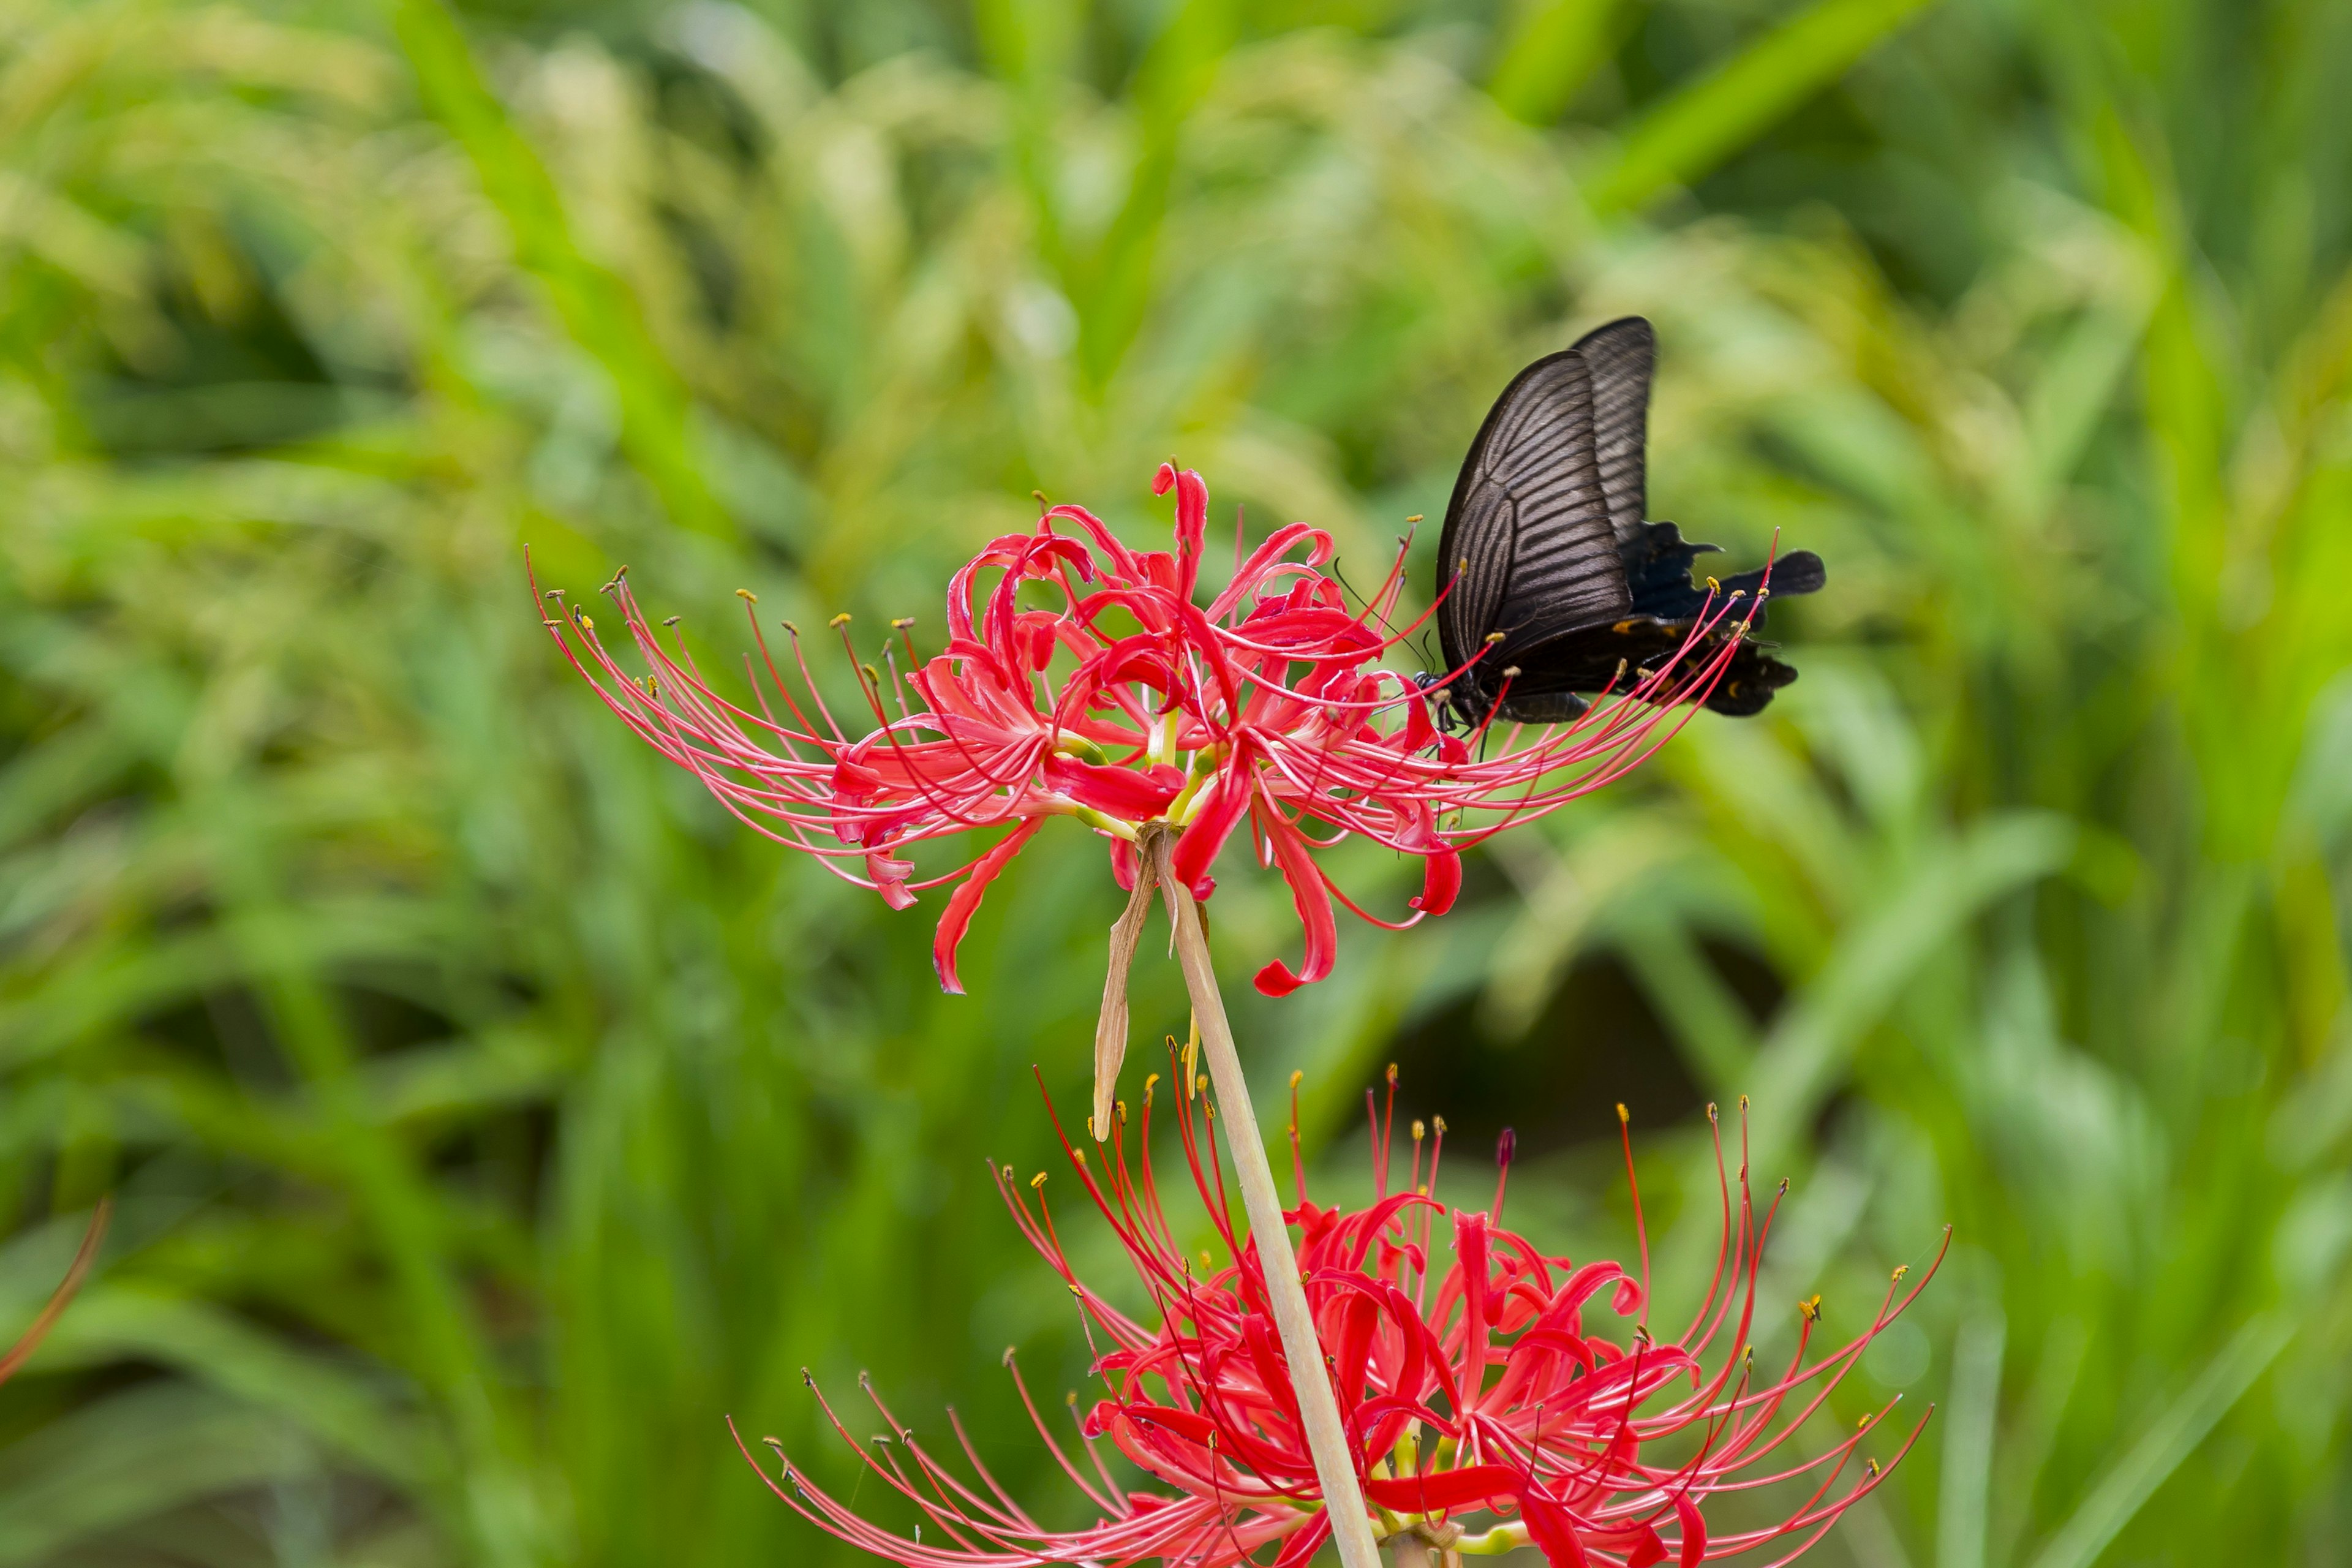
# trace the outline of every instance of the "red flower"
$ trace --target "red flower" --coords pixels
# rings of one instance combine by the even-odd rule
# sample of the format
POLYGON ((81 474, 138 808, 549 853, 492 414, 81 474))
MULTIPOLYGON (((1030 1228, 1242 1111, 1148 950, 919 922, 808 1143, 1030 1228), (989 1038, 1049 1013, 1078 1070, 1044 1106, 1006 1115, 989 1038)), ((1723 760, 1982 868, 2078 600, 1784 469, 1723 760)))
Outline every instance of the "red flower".
POLYGON ((790 624, 806 707, 781 676, 752 614, 761 660, 783 709, 747 709, 713 690, 680 641, 666 648, 644 618, 623 572, 607 586, 651 673, 625 673, 578 609, 544 619, 564 653, 637 733, 697 776, 742 820, 906 907, 919 889, 957 881, 937 931, 934 960, 944 989, 960 992, 955 951, 986 887, 1047 816, 1073 816, 1107 838, 1121 886, 1134 886, 1134 842, 1154 824, 1178 832, 1172 870, 1205 900, 1217 855, 1246 817, 1258 856, 1288 881, 1307 938, 1301 964, 1268 963, 1256 978, 1261 991, 1278 995, 1328 974, 1336 952, 1331 886, 1312 853, 1352 833, 1424 859, 1424 887, 1402 924, 1449 909, 1459 889, 1462 847, 1610 783, 1643 761, 1714 688, 1747 626, 1715 604, 1664 668, 1641 673, 1570 725, 1454 737, 1436 731, 1421 686, 1375 663, 1420 625, 1388 630, 1401 594, 1404 551, 1360 613, 1348 613, 1327 531, 1292 522, 1239 563, 1231 584, 1204 605, 1195 595, 1209 500, 1199 475, 1162 465, 1154 493, 1176 490, 1175 552, 1133 552, 1084 507, 1049 507, 1034 532, 999 537, 957 574, 946 601, 947 645, 926 661, 899 621, 906 672, 887 642, 859 684, 877 728, 853 740, 817 695, 790 624), (921 841, 992 826, 1013 831, 967 866, 920 880, 904 852, 921 841))
MULTIPOLYGON (((1897 1299, 1904 1268, 1859 1336, 1806 1364, 1821 1298, 1802 1303, 1796 1352, 1779 1374, 1758 1373, 1750 1345, 1759 1266, 1773 1214, 1754 1209, 1742 1157, 1738 1182, 1721 1177, 1723 1239, 1711 1287, 1677 1339, 1659 1340, 1649 1330, 1646 1237, 1639 1279, 1615 1262, 1549 1256, 1499 1223, 1503 1179, 1489 1210, 1451 1208, 1430 1194, 1443 1146, 1442 1121, 1423 1171, 1423 1126, 1412 1125, 1412 1163, 1401 1190, 1389 1191, 1388 1114, 1375 1120, 1374 1202, 1361 1210, 1320 1209, 1298 1191, 1299 1265, 1377 1535, 1414 1538, 1439 1553, 1482 1553, 1532 1544, 1557 1568, 1697 1563, 1777 1544, 1795 1557, 1886 1474, 1874 1458, 1846 1481, 1856 1450, 1893 1408, 1880 1409, 1807 1458, 1788 1453, 1789 1440, 1935 1271, 1897 1299), (1710 1494, 1780 1485, 1795 1501, 1780 1523, 1716 1533, 1702 1511, 1710 1494), (1586 1321, 1600 1314, 1620 1320, 1613 1334, 1586 1321)), ((1225 1260, 1185 1257, 1161 1208, 1148 1154, 1152 1093, 1148 1084, 1133 1172, 1120 1133, 1100 1175, 1064 1140, 1087 1194, 1119 1236, 1162 1321, 1150 1329, 1109 1304, 1074 1274, 1040 1193, 1034 1210, 1009 1169, 997 1177, 1018 1224, 1081 1303, 1103 1394, 1077 1421, 1084 1467, 1066 1453, 1013 1371, 1041 1437, 1100 1515, 1090 1528, 1061 1532, 1041 1527, 999 1486, 956 1424, 975 1482, 943 1463, 866 1388, 895 1444, 862 1446, 827 1403, 826 1415, 864 1464, 922 1515, 911 1539, 860 1519, 784 1459, 776 1494, 822 1528, 875 1556, 919 1567, 1160 1559, 1217 1568, 1276 1545, 1275 1565, 1306 1564, 1330 1532, 1254 1247, 1232 1228, 1214 1148, 1182 1093, 1171 1097, 1194 1184, 1223 1239, 1225 1260), (1160 1488, 1123 1488, 1099 1453, 1105 1442, 1160 1488)), ((1510 1133, 1497 1153, 1507 1179, 1510 1133)))

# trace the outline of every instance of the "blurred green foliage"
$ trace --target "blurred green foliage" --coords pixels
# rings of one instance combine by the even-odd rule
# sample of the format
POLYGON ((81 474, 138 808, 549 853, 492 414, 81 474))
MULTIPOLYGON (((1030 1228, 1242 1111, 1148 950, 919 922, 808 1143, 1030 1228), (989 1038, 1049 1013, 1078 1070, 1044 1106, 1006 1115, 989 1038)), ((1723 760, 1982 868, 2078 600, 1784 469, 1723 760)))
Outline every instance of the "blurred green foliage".
MULTIPOLYGON (((1818 1559, 1968 1568, 2341 1562, 2352 1530, 2352 1039, 2342 926, 2352 862, 2352 10, 2320 0, 1283 0, 654 3, 9 0, 0 18, 0 1180, 12 1218, 0 1307, 29 1316, 104 1190, 122 1203, 102 1272, 0 1405, 0 1564, 669 1564, 836 1561, 744 1472, 719 1418, 819 1447, 800 1373, 876 1376, 919 1426, 953 1399, 1004 1477, 1063 1509, 994 1362, 1014 1342, 1048 1385, 1084 1365, 1066 1306, 992 1205, 982 1157, 1035 1163, 1049 1140, 1029 1070, 1076 1100, 1114 893, 1083 836, 1045 834, 983 911, 958 999, 931 993, 928 930, 746 834, 593 707, 542 640, 520 564, 583 597, 619 563, 718 660, 736 655, 736 585, 779 615, 933 613, 948 565, 1050 491, 1151 531, 1150 468, 1173 452, 1254 520, 1313 518, 1370 574, 1404 514, 1436 512, 1483 404, 1520 362, 1627 310, 1660 324, 1653 510, 1752 554, 1776 527, 1832 562, 1831 590, 1788 615, 1804 678, 1759 722, 1699 721, 1640 780, 1496 846, 1463 910, 1403 937, 1350 929, 1334 981, 1238 1019, 1267 1086, 1307 1069, 1306 1134, 1333 1184, 1357 1180, 1350 1097, 1398 1054, 1414 1108, 1539 1131, 1512 1196, 1528 1227, 1579 1251, 1628 1241, 1624 1183, 1589 1145, 1620 1097, 1643 1109, 1666 1294, 1708 1260, 1700 1101, 1752 1094, 1758 1175, 1795 1177, 1767 1289, 1828 1295, 1832 1329, 1957 1225, 1948 1270, 1847 1392, 1938 1405, 1923 1447, 1818 1559)), ((1218 898, 1218 940, 1240 975, 1294 936, 1276 892, 1244 872, 1218 898)), ((1181 1021, 1170 965, 1138 974, 1141 1026, 1181 1021)), ((1359 855, 1350 885, 1395 900, 1399 868, 1359 855)))

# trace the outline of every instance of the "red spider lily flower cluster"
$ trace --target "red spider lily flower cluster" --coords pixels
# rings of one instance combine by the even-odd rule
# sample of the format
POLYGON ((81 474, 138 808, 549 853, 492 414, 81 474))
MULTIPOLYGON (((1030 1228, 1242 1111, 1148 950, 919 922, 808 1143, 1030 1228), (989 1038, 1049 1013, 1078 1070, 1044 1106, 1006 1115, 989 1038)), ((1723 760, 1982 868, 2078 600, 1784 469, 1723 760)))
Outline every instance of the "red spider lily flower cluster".
MULTIPOLYGON (((1651 1333, 1645 1236, 1639 1278, 1614 1263, 1549 1256, 1499 1223, 1511 1135, 1497 1149, 1502 1171, 1490 1208, 1452 1208, 1431 1194, 1444 1141, 1442 1121, 1423 1167, 1420 1122, 1404 1184, 1390 1191, 1390 1109, 1374 1121, 1375 1200, 1359 1211, 1318 1207, 1297 1188, 1298 1259, 1366 1500, 1383 1540, 1411 1539, 1447 1562, 1532 1545, 1556 1568, 1696 1563, 1769 1548, 1782 1563, 1807 1549, 1911 1448, 1915 1427, 1886 1466, 1855 1457, 1891 1404, 1802 1457, 1790 1441, 1935 1271, 1901 1295, 1902 1268, 1862 1333, 1807 1363, 1821 1299, 1801 1302, 1795 1351, 1779 1373, 1759 1373, 1751 1344, 1759 1266, 1779 1201, 1759 1215, 1741 1160, 1736 1183, 1719 1169, 1723 1235, 1711 1286, 1678 1339, 1651 1333), (1796 1498, 1779 1522, 1716 1532, 1702 1510, 1711 1494, 1778 1486, 1796 1498), (1587 1321, 1605 1306, 1624 1326, 1612 1335, 1587 1321)), ((1074 1273, 1045 1205, 1002 1170, 998 1183, 1024 1235, 1066 1283, 1085 1316, 1103 1395, 1078 1418, 1078 1463, 1056 1438, 1005 1353, 1043 1441, 1099 1516, 1085 1530, 1046 1530, 998 1484, 955 1423, 974 1480, 940 1460, 866 1387, 894 1444, 861 1446, 828 1402, 824 1415, 865 1466, 921 1515, 911 1538, 872 1524, 819 1489, 786 1456, 770 1488, 815 1524, 864 1551, 912 1568, 1151 1560, 1212 1568, 1270 1559, 1272 1568, 1306 1565, 1330 1533, 1255 1248, 1228 1224, 1223 1170, 1187 1095, 1171 1096, 1192 1177, 1227 1254, 1186 1256, 1163 1210, 1150 1163, 1150 1088, 1148 1084, 1133 1171, 1122 1125, 1100 1174, 1064 1139, 1087 1195, 1121 1239, 1161 1319, 1149 1328, 1108 1303, 1074 1273), (1160 1489, 1121 1486, 1099 1451, 1106 1443, 1160 1489)))
POLYGON ((1425 861, 1423 887, 1402 925, 1447 910, 1460 887, 1459 850, 1505 826, 1545 814, 1634 768, 1703 702, 1737 649, 1738 637, 1712 636, 1733 605, 1710 605, 1674 661, 1634 676, 1570 726, 1440 734, 1421 685, 1376 663, 1421 623, 1394 629, 1405 552, 1359 613, 1347 610, 1328 532, 1297 522, 1279 529, 1238 563, 1231 583, 1204 605, 1196 600, 1209 495, 1198 474, 1162 465, 1154 493, 1176 492, 1174 552, 1132 551, 1082 506, 1050 506, 1034 531, 996 538, 953 577, 943 651, 919 658, 907 622, 894 623, 908 669, 886 640, 879 666, 858 667, 875 729, 853 739, 817 694, 794 630, 792 644, 805 702, 782 677, 752 612, 752 633, 782 711, 771 707, 748 658, 757 711, 717 693, 683 646, 656 637, 622 573, 608 585, 647 673, 625 672, 579 609, 543 617, 566 656, 635 732, 698 778, 742 820, 906 908, 919 889, 955 882, 934 942, 935 963, 944 989, 959 992, 955 951, 987 886, 1049 816, 1072 816, 1108 838, 1120 886, 1134 887, 1137 837, 1148 828, 1176 830, 1171 869, 1199 899, 1211 893, 1213 862, 1245 818, 1260 858, 1287 880, 1306 934, 1301 964, 1267 963, 1256 981, 1276 995, 1328 975, 1336 955, 1333 897, 1376 921, 1331 886, 1313 853, 1352 833, 1425 861), (997 826, 1012 830, 971 862, 923 879, 905 853, 921 841, 997 826))

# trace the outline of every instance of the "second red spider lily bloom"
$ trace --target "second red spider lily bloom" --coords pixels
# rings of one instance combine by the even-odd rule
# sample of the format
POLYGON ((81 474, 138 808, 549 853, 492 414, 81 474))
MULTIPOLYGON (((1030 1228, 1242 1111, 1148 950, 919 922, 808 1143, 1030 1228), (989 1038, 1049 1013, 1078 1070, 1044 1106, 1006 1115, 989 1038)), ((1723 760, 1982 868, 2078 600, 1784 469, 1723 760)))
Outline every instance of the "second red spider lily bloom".
MULTIPOLYGON (((1551 1256, 1500 1223, 1503 1181, 1487 1208, 1453 1207, 1431 1195, 1443 1142, 1413 1124, 1411 1166, 1391 1191, 1390 1113, 1376 1120, 1373 1201, 1360 1209, 1321 1208, 1297 1190, 1298 1258, 1374 1531, 1405 1563, 1536 1548, 1554 1568, 1698 1563, 1757 1551, 1780 1563, 1798 1555, 1883 1479, 1888 1467, 1862 1454, 1890 1405, 1801 1450, 1794 1440, 1876 1336, 1908 1306, 1935 1268, 1905 1292, 1903 1268, 1853 1339, 1808 1360, 1824 1313, 1818 1297, 1799 1303, 1795 1349, 1776 1372, 1759 1369, 1753 1349, 1759 1267, 1773 1218, 1718 1164, 1723 1237, 1712 1283, 1675 1338, 1654 1331, 1645 1275, 1612 1261, 1551 1256), (1740 1527, 1709 1525, 1706 1509, 1717 1492, 1783 1497, 1769 1523, 1748 1505, 1740 1527)), ((1022 1386, 1043 1440, 1098 1514, 1084 1530, 1048 1531, 1000 1488, 957 1425, 973 1479, 942 1461, 866 1389, 896 1445, 866 1447, 827 1405, 839 1435, 921 1521, 910 1536, 860 1518, 786 1459, 777 1492, 824 1529, 880 1558, 925 1568, 995 1563, 1159 1561, 1214 1567, 1263 1560, 1294 1568, 1309 1561, 1330 1531, 1254 1247, 1232 1229, 1214 1148, 1185 1094, 1171 1096, 1193 1182, 1221 1240, 1223 1256, 1181 1250, 1150 1173, 1149 1087, 1131 1170, 1124 1131, 1099 1169, 1065 1143, 1087 1194, 1122 1241, 1160 1321, 1150 1325, 1114 1307, 1075 1273, 1044 1199, 1045 1180, 998 1179, 1024 1232, 1071 1289, 1087 1321, 1096 1392, 1074 1405, 1080 1458, 1074 1460, 1022 1386), (1144 1477, 1139 1486, 1116 1480, 1104 1448, 1144 1477)), ((1891 1466, 1919 1436, 1916 1427, 1892 1447, 1891 1466)))
POLYGON ((1420 623, 1394 628, 1405 552, 1360 611, 1347 609, 1328 532, 1297 522, 1277 530, 1237 565, 1231 583, 1203 602, 1198 590, 1209 494, 1198 474, 1162 465, 1153 492, 1176 494, 1173 552, 1135 552, 1083 506, 1047 507, 1034 531, 998 537, 956 574, 947 597, 945 647, 924 658, 906 621, 857 671, 866 710, 854 735, 817 694, 793 629, 787 679, 752 613, 751 707, 708 682, 680 638, 665 642, 646 621, 624 572, 607 585, 646 671, 625 671, 578 608, 545 616, 551 633, 617 714, 758 830, 804 850, 903 908, 924 888, 953 884, 933 945, 941 986, 957 992, 956 949, 986 888, 1047 818, 1068 816, 1107 838, 1120 885, 1137 889, 1146 835, 1174 834, 1170 869, 1200 900, 1210 896, 1217 856, 1245 823, 1257 857, 1288 883, 1306 935, 1299 963, 1268 962, 1255 977, 1259 990, 1276 996, 1328 974, 1336 954, 1334 898, 1375 921, 1333 887, 1315 854, 1351 833, 1424 860, 1423 888, 1397 925, 1446 910, 1460 887, 1459 850, 1503 826, 1548 813, 1636 767, 1703 701, 1735 654, 1754 603, 1712 602, 1678 656, 1655 670, 1629 672, 1622 687, 1569 726, 1439 734, 1420 684, 1380 664, 1420 623), (981 829, 1004 831, 992 847, 950 870, 922 878, 908 856, 917 844, 981 829))

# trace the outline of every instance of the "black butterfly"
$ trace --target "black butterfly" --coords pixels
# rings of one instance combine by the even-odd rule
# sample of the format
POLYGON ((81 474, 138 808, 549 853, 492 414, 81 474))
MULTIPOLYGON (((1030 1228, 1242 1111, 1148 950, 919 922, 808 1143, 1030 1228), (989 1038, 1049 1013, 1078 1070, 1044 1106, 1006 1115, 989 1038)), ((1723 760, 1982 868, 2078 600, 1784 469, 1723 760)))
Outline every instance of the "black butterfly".
MULTIPOLYGON (((1693 562, 1716 545, 1684 542, 1676 524, 1643 521, 1646 416, 1655 345, 1649 321, 1631 316, 1596 329, 1569 349, 1540 359, 1517 375, 1488 414, 1457 477, 1440 541, 1438 629, 1446 668, 1462 670, 1441 693, 1440 723, 1477 724, 1492 710, 1507 721, 1562 722, 1586 710, 1580 693, 1625 689, 1643 673, 1659 668, 1683 646, 1707 597, 1690 579, 1693 562)), ((1706 705, 1726 714, 1756 714, 1798 673, 1745 638, 1706 705)), ((1825 583, 1824 564, 1812 552, 1784 554, 1770 571, 1772 595, 1811 593, 1825 583)), ((1737 631, 1743 605, 1690 650, 1689 660, 1704 660, 1737 631)), ((1722 579, 1721 592, 1754 595, 1764 579, 1760 570, 1722 579)))

